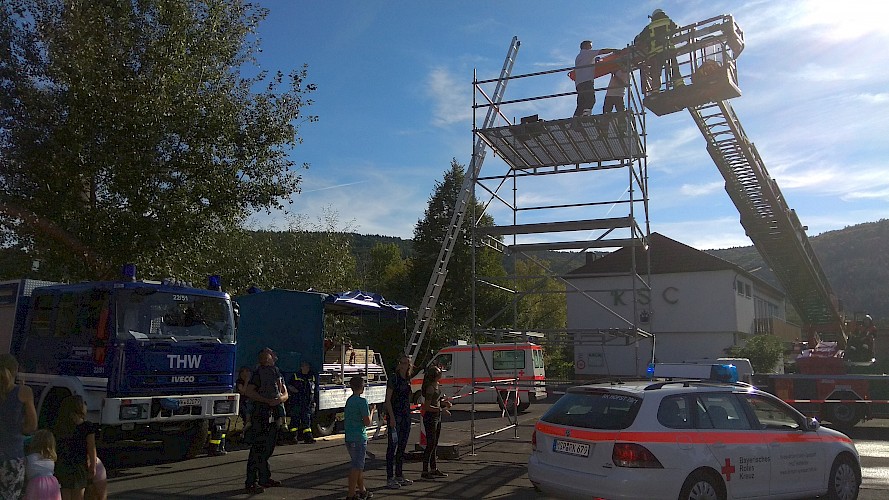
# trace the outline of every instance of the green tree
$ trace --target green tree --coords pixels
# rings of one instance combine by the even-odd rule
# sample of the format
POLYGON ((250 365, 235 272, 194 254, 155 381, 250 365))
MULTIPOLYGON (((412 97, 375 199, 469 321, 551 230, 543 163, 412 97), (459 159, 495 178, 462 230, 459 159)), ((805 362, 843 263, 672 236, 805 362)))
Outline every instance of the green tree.
MULTIPOLYGON (((472 328, 472 251, 471 232, 472 208, 474 203, 476 213, 482 213, 483 207, 474 199, 468 206, 466 221, 451 254, 446 279, 435 309, 434 319, 427 333, 428 348, 434 350, 450 339, 469 339, 472 328)), ((414 288, 413 299, 414 311, 422 297, 436 263, 456 205, 464 179, 464 167, 454 159, 441 181, 437 181, 423 218, 415 226, 413 242, 413 258, 409 267, 410 282, 414 288)), ((488 319, 493 318, 509 304, 509 296, 500 290, 480 285, 476 290, 477 325, 488 328, 502 325, 512 319, 502 314, 489 324, 484 324, 488 319)), ((480 247, 476 253, 476 269, 479 276, 502 277, 505 273, 501 259, 501 254, 487 247, 480 247)), ((479 225, 493 225, 493 218, 486 214, 480 218, 479 225)))
POLYGON ((185 275, 196 272, 193 264, 212 254, 219 236, 233 232, 254 211, 282 208, 282 202, 298 191, 301 175, 288 154, 300 142, 297 127, 316 118, 303 113, 315 86, 306 82, 306 67, 286 73, 269 74, 256 67, 255 55, 260 48, 255 29, 268 12, 241 0, 140 0, 105 2, 86 0, 6 0, 0 4, 0 237, 54 267, 61 279, 99 278, 125 262, 135 262, 149 275, 185 275))
POLYGON ((780 359, 784 351, 784 346, 781 340, 777 337, 773 335, 755 335, 746 341, 745 346, 733 346, 730 350, 730 355, 736 357, 748 358, 755 372, 760 373, 771 373, 780 359))

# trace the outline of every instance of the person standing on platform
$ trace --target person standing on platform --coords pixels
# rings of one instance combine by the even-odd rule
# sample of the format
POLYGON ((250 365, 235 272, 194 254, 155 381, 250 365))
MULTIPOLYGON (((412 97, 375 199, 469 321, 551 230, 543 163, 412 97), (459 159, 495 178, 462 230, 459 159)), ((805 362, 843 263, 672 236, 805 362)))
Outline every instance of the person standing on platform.
POLYGON ((672 36, 678 29, 677 25, 660 9, 655 9, 649 17, 652 21, 634 38, 634 47, 645 58, 640 67, 640 72, 643 85, 643 89, 646 94, 659 92, 661 84, 661 72, 666 71, 668 80, 672 81, 674 86, 682 85, 682 81, 678 74, 678 65, 673 50, 673 46, 670 40, 672 36))
POLYGON ((575 68, 573 72, 577 94, 577 104, 574 113, 574 117, 591 114, 595 102, 595 63, 600 54, 607 53, 615 51, 615 49, 593 49, 591 40, 584 40, 580 45, 580 51, 575 59, 575 68))
POLYGON ((623 69, 619 69, 614 71, 611 75, 603 104, 603 113, 608 113, 613 111, 617 112, 621 112, 625 110, 625 106, 624 101, 625 97, 625 93, 628 83, 629 76, 627 71, 623 69))

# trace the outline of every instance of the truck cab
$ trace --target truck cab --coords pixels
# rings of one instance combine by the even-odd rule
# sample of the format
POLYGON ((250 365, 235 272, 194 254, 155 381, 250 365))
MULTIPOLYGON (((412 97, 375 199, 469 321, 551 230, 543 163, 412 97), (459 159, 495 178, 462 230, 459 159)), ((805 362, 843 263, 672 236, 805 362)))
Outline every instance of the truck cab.
POLYGON ((155 440, 176 445, 181 456, 195 455, 203 447, 209 422, 236 414, 239 397, 232 392, 235 348, 234 316, 230 296, 220 291, 194 288, 178 282, 136 281, 134 277, 122 280, 28 287, 27 279, 0 285, 12 295, 17 295, 16 318, 10 341, 10 350, 20 363, 19 379, 33 388, 41 427, 53 426, 62 399, 73 394, 84 396, 88 409, 87 419, 102 426, 102 439, 111 442, 121 440, 155 440))

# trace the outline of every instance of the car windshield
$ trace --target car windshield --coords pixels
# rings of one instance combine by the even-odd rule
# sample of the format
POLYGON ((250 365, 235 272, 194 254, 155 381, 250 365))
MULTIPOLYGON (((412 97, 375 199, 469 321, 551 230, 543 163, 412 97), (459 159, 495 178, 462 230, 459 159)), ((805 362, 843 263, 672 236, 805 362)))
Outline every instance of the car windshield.
POLYGON ((233 315, 230 301, 222 297, 183 293, 171 293, 159 291, 155 288, 147 287, 132 289, 118 290, 116 297, 117 338, 152 339, 168 339, 176 341, 203 340, 231 343, 235 340, 233 315))
POLYGON ((544 415, 541 420, 553 424, 594 429, 624 429, 631 425, 637 413, 642 400, 630 395, 605 392, 569 392, 560 398, 544 415))

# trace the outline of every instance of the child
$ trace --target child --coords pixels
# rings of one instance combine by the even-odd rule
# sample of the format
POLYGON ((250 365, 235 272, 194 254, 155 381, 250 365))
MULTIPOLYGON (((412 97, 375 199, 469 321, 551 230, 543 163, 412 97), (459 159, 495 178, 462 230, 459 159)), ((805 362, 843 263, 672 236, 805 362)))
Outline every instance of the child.
POLYGON ((85 420, 87 408, 82 396, 72 395, 65 398, 61 403, 56 423, 53 429, 57 444, 57 451, 58 459, 55 466, 55 475, 60 483, 62 494, 65 499, 80 500, 84 499, 84 492, 90 478, 96 475, 97 457, 95 443, 95 429, 93 424, 85 420))
POLYGON ((56 456, 56 442, 52 432, 46 429, 40 429, 33 435, 28 448, 29 453, 26 458, 26 486, 24 500, 61 500, 61 492, 59 483, 54 474, 56 456))
POLYGON ((364 390, 364 380, 359 374, 350 378, 350 386, 352 390, 352 394, 347 400, 344 410, 345 443, 351 459, 351 465, 348 477, 348 489, 347 500, 369 499, 374 494, 366 489, 364 481, 364 468, 367 449, 367 433, 366 428, 370 423, 372 413, 369 408, 367 400, 361 396, 364 390))
POLYGON ((441 377, 441 372, 436 366, 430 366, 425 373, 422 385, 423 402, 422 406, 423 422, 427 443, 423 455, 423 465, 421 477, 425 479, 431 479, 447 477, 447 474, 437 468, 436 461, 437 447, 441 431, 441 416, 442 412, 449 414, 448 408, 452 405, 442 394, 439 382, 441 377))

